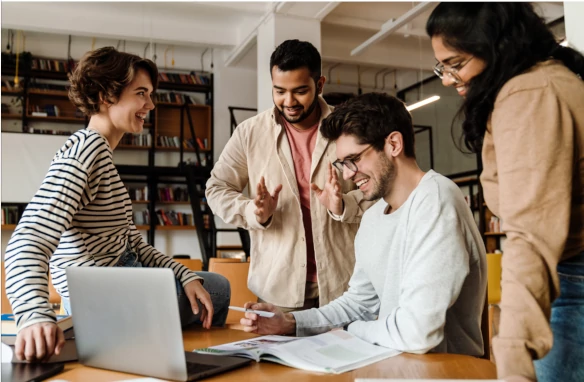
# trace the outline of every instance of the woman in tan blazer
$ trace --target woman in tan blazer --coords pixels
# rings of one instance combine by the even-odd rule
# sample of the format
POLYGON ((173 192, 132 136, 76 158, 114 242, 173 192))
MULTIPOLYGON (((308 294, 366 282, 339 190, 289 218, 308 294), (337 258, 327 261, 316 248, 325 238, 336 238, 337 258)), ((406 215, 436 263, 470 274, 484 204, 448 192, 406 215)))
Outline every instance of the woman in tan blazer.
POLYGON ((573 49, 560 45, 529 3, 457 3, 440 3, 435 9, 426 25, 438 63, 434 69, 445 85, 454 87, 464 100, 458 115, 462 117, 463 139, 467 148, 474 152, 482 151, 483 171, 480 177, 488 207, 502 219, 507 239, 503 249, 502 297, 500 331, 493 343, 499 377, 510 380, 569 381, 584 380, 584 82, 584 56, 573 49))

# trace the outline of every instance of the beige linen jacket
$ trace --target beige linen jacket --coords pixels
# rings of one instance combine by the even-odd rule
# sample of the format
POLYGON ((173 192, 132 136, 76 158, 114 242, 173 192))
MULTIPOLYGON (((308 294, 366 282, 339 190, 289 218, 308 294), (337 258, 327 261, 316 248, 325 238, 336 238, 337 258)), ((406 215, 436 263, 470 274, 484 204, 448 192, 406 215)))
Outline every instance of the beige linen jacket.
MULTIPOLYGON (((248 282, 249 289, 260 298, 278 306, 289 307, 301 307, 304 301, 307 265, 305 237, 299 193, 291 151, 284 127, 278 123, 275 107, 243 122, 237 127, 214 167, 206 186, 206 197, 212 212, 226 222, 249 230, 251 241, 251 261, 248 282), (266 228, 258 223, 254 214, 255 206, 256 187, 263 175, 268 189, 271 193, 278 184, 283 184, 277 208, 266 228), (245 196, 242 192, 249 183, 250 197, 245 196)), ((319 301, 321 306, 340 296, 346 289, 354 267, 354 240, 363 212, 371 203, 363 200, 363 195, 351 181, 345 181, 340 177, 345 208, 341 222, 330 217, 327 210, 318 200, 315 194, 311 192, 311 216, 319 291, 319 301)), ((336 144, 323 138, 319 130, 312 158, 310 181, 322 188, 326 181, 328 165, 336 160, 336 144)), ((319 104, 321 108, 321 122, 333 109, 319 96, 319 104)))
POLYGON ((558 61, 549 60, 508 81, 499 92, 488 124, 482 151, 484 169, 481 178, 485 199, 489 208, 502 219, 507 238, 503 250, 501 315, 499 333, 493 343, 499 378, 515 375, 522 375, 536 380, 532 360, 544 357, 552 347, 552 334, 549 323, 552 302, 560 292, 557 264, 583 251, 584 245, 584 82, 558 61))

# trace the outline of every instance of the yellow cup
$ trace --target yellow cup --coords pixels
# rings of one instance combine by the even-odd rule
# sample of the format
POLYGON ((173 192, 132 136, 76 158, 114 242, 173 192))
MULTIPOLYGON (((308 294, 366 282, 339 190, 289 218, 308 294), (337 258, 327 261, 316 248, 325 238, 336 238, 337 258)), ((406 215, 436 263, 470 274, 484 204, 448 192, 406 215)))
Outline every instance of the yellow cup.
POLYGON ((501 261, 502 253, 487 253, 487 262, 488 284, 487 293, 488 291, 488 304, 496 304, 500 302, 501 296, 501 276, 502 272, 501 261))

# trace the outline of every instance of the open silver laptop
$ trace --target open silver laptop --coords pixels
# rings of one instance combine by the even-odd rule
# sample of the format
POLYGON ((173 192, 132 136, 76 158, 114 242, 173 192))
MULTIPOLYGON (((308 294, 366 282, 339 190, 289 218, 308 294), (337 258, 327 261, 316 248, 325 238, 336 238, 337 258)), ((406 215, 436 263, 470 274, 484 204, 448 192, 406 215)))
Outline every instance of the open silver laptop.
POLYGON ((66 271, 79 361, 84 365, 166 379, 181 381, 190 381, 214 375, 249 363, 251 361, 243 358, 205 355, 184 351, 174 274, 170 269, 150 268, 96 267, 69 267, 66 271))

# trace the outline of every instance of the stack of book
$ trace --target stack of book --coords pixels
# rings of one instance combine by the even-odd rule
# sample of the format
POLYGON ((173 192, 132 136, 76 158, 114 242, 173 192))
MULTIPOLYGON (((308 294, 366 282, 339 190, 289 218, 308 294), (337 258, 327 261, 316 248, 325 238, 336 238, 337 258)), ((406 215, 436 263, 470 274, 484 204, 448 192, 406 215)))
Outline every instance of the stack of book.
MULTIPOLYGON (((16 342, 17 330, 17 326, 13 314, 2 314, 1 317, 1 351, 2 363, 10 363, 27 362, 19 360, 14 353, 14 346, 16 342)), ((59 355, 53 355, 47 362, 59 362, 74 361, 78 359, 75 343, 74 336, 73 321, 72 316, 67 316, 59 315, 57 318, 57 325, 63 330, 65 337, 65 344, 59 355)))

